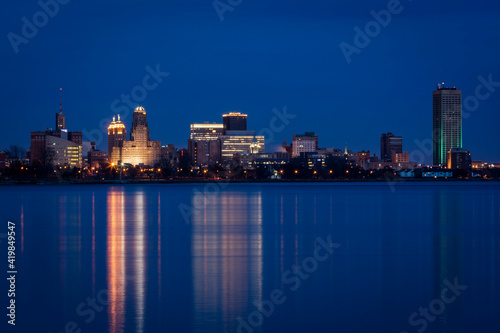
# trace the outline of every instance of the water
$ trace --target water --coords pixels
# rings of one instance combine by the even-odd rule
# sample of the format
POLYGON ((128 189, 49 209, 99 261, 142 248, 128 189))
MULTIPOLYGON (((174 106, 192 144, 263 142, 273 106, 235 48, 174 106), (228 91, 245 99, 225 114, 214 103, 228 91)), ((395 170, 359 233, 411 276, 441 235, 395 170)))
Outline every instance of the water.
MULTIPOLYGON (((17 235, 16 327, 7 325, 5 313, 0 326, 2 332, 391 332, 500 332, 500 187, 495 183, 449 183, 397 183, 393 189, 385 184, 252 184, 210 185, 196 184, 129 186, 0 186, 2 220, 0 233, 7 233, 7 220, 15 222, 17 235), (466 285, 452 293, 448 284, 466 285), (426 317, 418 312, 431 307, 426 317)), ((6 264, 7 240, 1 237, 1 261, 6 264)), ((3 310, 7 304, 5 279, 2 288, 3 310)))

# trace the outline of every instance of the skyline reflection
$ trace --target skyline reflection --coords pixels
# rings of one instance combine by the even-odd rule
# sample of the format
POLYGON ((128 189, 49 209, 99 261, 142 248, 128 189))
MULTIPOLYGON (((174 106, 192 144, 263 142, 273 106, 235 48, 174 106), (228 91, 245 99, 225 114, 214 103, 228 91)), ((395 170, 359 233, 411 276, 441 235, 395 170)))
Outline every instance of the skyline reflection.
POLYGON ((262 197, 260 191, 250 193, 222 192, 217 195, 202 193, 192 195, 192 207, 198 208, 192 219, 192 259, 195 323, 192 331, 199 332, 216 329, 220 331, 234 331, 236 327, 237 317, 245 315, 253 306, 253 300, 260 302, 262 298, 262 197), (212 327, 220 323, 224 327, 212 327))

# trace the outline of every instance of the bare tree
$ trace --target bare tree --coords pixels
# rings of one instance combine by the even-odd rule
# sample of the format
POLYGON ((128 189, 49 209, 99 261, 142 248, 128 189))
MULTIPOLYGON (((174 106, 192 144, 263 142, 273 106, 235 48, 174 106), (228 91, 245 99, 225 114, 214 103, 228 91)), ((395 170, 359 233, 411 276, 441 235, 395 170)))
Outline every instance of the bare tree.
POLYGON ((26 154, 26 150, 23 147, 15 145, 10 145, 10 147, 8 151, 8 155, 9 154, 11 159, 15 159, 16 160, 25 158, 26 154))

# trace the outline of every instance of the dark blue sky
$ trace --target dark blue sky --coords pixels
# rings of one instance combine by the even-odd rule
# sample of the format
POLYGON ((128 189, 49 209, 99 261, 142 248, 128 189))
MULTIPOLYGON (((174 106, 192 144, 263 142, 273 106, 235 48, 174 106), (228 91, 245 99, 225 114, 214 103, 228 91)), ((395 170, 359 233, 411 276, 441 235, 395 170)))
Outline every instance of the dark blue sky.
MULTIPOLYGON (((500 5, 489 1, 401 1, 402 8, 359 54, 353 54, 349 65, 339 46, 343 41, 354 46, 355 26, 362 28, 374 18, 369 13, 387 8, 389 1, 276 1, 244 0, 220 19, 210 0, 150 1, 72 1, 59 7, 59 11, 15 52, 8 36, 10 32, 22 36, 23 16, 33 23, 33 16, 42 9, 36 1, 10 1, 4 1, 1 17, 3 40, 0 44, 2 75, 3 129, 0 133, 0 149, 16 143, 29 148, 30 131, 54 127, 54 114, 59 108, 59 87, 64 88, 63 105, 68 129, 94 132, 113 115, 112 102, 143 84, 147 66, 171 73, 141 101, 148 113, 152 139, 185 148, 191 122, 220 121, 224 112, 235 110, 247 113, 249 129, 260 130, 269 126, 275 108, 281 110, 285 105, 289 113, 297 116, 280 132, 275 134, 276 142, 267 145, 268 150, 286 138, 289 143, 293 134, 314 131, 318 134, 320 147, 343 148, 345 142, 354 151, 366 149, 380 155, 379 137, 382 132, 390 131, 403 136, 404 151, 422 150, 414 140, 430 140, 432 128, 432 93, 437 83, 443 81, 462 90, 463 98, 474 96, 480 75, 500 83, 500 5)), ((500 161, 498 142, 498 124, 500 120, 500 87, 494 87, 489 97, 480 101, 478 109, 463 120, 463 143, 472 153, 473 160, 500 161)), ((432 159, 423 147, 427 163, 432 159)), ((131 116, 124 119, 129 130, 131 116)), ((105 150, 106 139, 99 146, 105 150)))

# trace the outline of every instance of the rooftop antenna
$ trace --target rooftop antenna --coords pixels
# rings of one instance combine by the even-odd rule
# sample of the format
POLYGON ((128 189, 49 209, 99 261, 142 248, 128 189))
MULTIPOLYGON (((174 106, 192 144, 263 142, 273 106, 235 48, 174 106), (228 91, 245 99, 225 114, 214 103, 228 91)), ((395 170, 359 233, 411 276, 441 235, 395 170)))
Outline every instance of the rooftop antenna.
POLYGON ((60 113, 62 113, 62 88, 60 88, 60 113))

